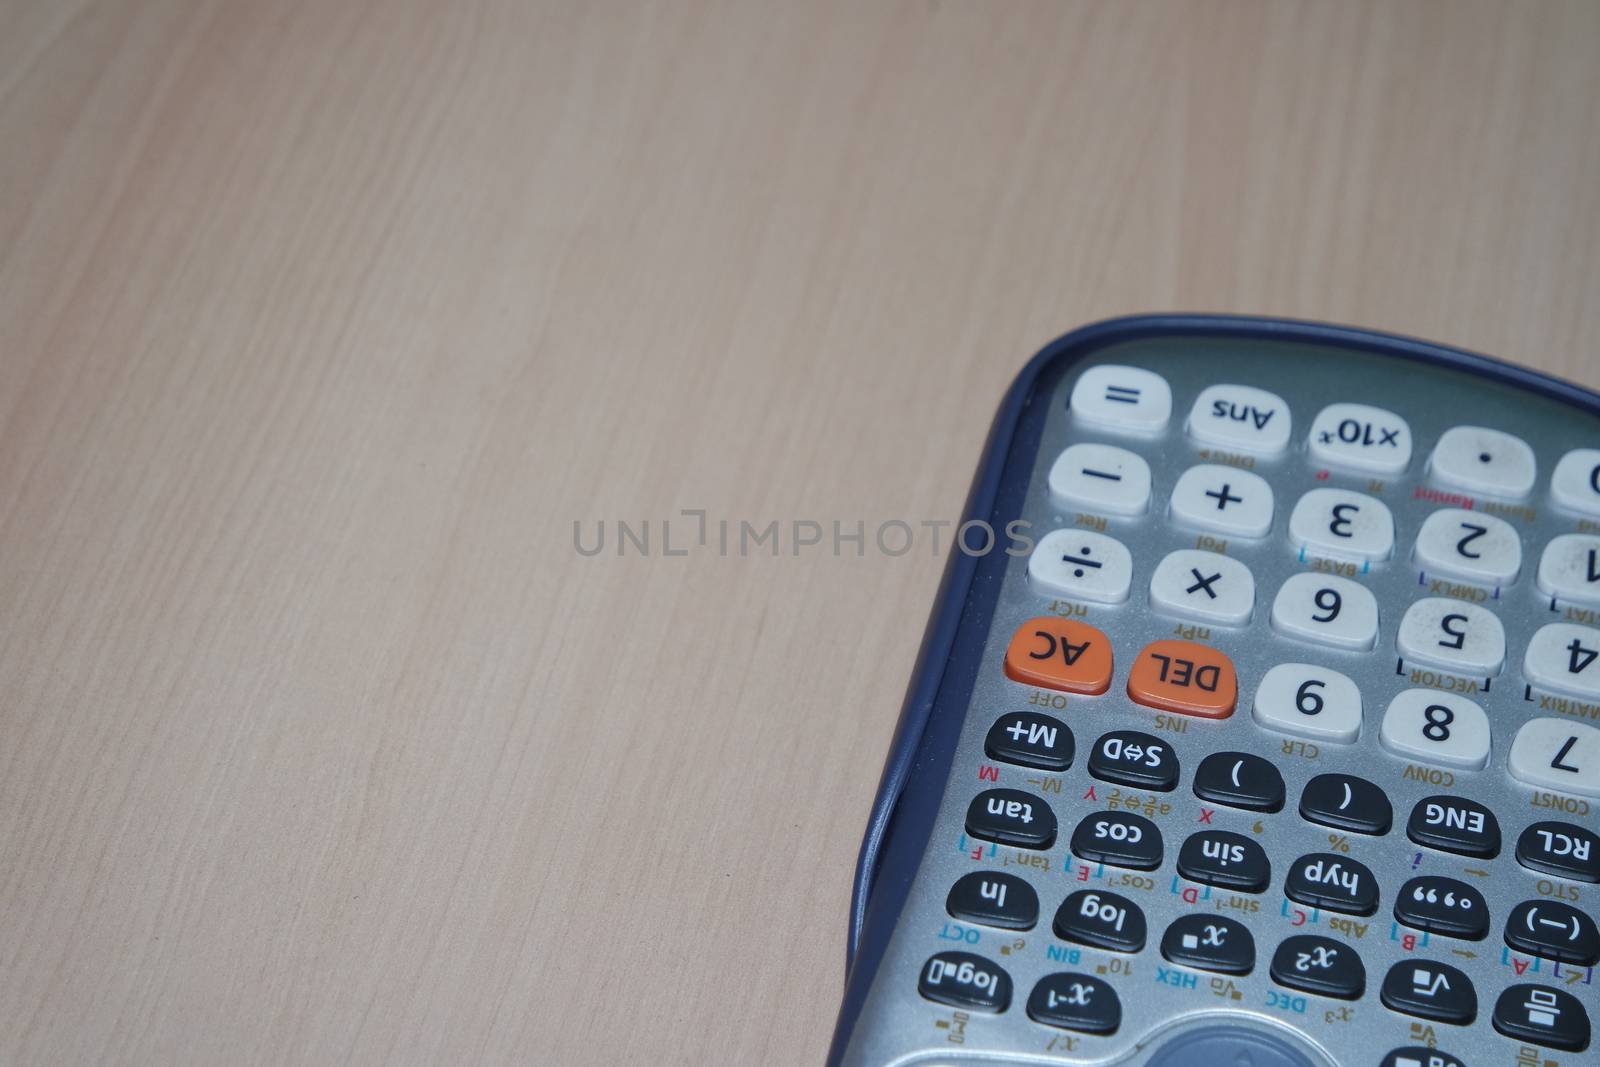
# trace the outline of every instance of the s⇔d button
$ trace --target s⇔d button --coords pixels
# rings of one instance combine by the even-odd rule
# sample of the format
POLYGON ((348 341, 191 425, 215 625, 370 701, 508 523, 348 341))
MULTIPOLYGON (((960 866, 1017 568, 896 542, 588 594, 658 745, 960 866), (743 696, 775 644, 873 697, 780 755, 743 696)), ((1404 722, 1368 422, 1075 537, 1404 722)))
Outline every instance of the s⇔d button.
POLYGON ((1208 646, 1180 640, 1162 640, 1151 643, 1140 652, 1131 669, 1127 686, 1128 695, 1134 702, 1159 710, 1213 719, 1226 718, 1234 712, 1237 695, 1237 680, 1234 668, 1227 656, 1208 646))
POLYGON ((1042 616, 1027 620, 1013 635, 1005 655, 1005 673, 1012 680, 1044 688, 1091 695, 1103 693, 1109 688, 1113 667, 1111 643, 1103 632, 1088 625, 1054 616, 1042 616))

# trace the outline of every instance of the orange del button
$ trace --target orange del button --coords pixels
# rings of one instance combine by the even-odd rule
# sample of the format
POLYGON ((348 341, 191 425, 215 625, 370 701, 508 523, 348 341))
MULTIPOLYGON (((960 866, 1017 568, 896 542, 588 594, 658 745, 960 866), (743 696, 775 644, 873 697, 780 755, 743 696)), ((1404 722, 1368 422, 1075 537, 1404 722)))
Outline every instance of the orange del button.
POLYGON ((1141 651, 1130 672, 1127 690, 1132 701, 1157 709, 1216 719, 1230 717, 1236 704, 1237 682, 1233 665, 1225 655, 1208 646, 1179 640, 1163 640, 1152 643, 1141 651))
POLYGON ((1110 642, 1102 632, 1085 624, 1050 615, 1029 620, 1016 631, 1008 647, 1005 659, 1005 674, 1015 681, 1051 689, 1084 694, 1102 694, 1109 688, 1113 666, 1110 642))

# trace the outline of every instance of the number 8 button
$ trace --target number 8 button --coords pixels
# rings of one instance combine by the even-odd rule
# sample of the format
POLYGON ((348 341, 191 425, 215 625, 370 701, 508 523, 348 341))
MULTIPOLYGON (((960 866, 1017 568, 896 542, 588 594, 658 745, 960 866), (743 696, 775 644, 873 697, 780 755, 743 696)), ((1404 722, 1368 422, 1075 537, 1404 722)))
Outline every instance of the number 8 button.
POLYGON ((1490 728, 1487 716, 1479 705, 1463 697, 1434 690, 1414 689, 1397 694, 1390 703, 1384 717, 1380 733, 1383 746, 1398 755, 1438 765, 1470 770, 1482 769, 1488 762, 1491 744, 1490 728))
POLYGON ((1303 572, 1291 577, 1280 588, 1272 607, 1272 624, 1275 629, 1288 636, 1351 650, 1367 650, 1375 645, 1378 628, 1378 607, 1373 594, 1363 586, 1349 579, 1303 572))

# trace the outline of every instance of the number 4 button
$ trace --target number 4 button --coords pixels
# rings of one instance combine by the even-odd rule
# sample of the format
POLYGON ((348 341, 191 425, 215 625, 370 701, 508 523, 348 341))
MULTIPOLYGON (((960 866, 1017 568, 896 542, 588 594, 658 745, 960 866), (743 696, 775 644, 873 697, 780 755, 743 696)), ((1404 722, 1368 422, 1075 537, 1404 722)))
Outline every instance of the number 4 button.
POLYGON ((1566 623, 1544 625, 1535 635, 1527 647, 1523 667, 1524 676, 1534 686, 1570 694, 1589 700, 1600 699, 1600 630, 1566 623))

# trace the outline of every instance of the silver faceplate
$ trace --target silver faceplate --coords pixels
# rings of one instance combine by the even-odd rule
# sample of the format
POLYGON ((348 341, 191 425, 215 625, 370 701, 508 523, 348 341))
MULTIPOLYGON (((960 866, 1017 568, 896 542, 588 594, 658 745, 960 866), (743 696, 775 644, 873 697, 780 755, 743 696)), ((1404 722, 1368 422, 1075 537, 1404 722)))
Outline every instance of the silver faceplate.
POLYGON ((1518 835, 1531 822, 1556 818, 1600 829, 1593 802, 1574 812, 1536 806, 1536 793, 1507 776, 1506 754, 1521 723, 1554 712, 1524 698, 1521 655, 1539 625, 1568 619, 1534 588, 1539 554, 1552 536, 1596 527, 1550 506, 1548 476, 1565 450, 1600 445, 1600 421, 1567 405, 1467 373, 1390 357, 1298 344, 1162 338, 1105 348, 1066 375, 1054 388, 1024 511, 1035 535, 1092 520, 1053 508, 1045 484, 1050 462, 1068 444, 1096 440, 1136 451, 1155 475, 1151 510, 1137 519, 1105 517, 1104 531, 1129 547, 1134 559, 1133 595, 1118 607, 1088 605, 1080 618, 1109 635, 1117 662, 1111 690, 1100 697, 1068 696, 1064 709, 1028 703, 1033 690, 1002 675, 1008 638, 1026 619, 1052 611, 1052 600, 1029 589, 1024 557, 1009 562, 960 740, 926 854, 843 1059, 852 1065, 959 1063, 1144 1064, 1168 1039, 1199 1023, 1226 1020, 1298 1037, 1310 1057, 1341 1067, 1374 1067, 1393 1047, 1433 1044, 1474 1067, 1600 1064, 1595 1044, 1582 1054, 1533 1049, 1494 1032, 1489 1020, 1498 994, 1515 981, 1553 982, 1578 996, 1600 1027, 1600 987, 1591 971, 1569 984, 1571 971, 1540 960, 1519 977, 1501 936, 1506 913, 1522 901, 1553 893, 1593 914, 1600 887, 1548 878, 1520 867, 1512 856, 1518 835), (1494 749, 1486 770, 1454 773, 1451 787, 1407 777, 1410 765, 1381 748, 1377 729, 1388 700, 1414 682, 1397 674, 1395 629, 1407 605, 1429 593, 1410 555, 1421 521, 1442 504, 1414 498, 1413 489, 1428 485, 1427 455, 1444 429, 1475 423, 1517 434, 1536 450, 1540 481, 1524 504, 1534 515, 1500 512, 1523 536, 1524 566, 1517 581, 1487 603, 1506 626, 1508 663, 1487 692, 1467 694, 1489 711, 1494 749), (1242 629, 1211 628, 1209 641, 1233 659, 1239 678, 1238 710, 1225 721, 1188 720, 1182 733, 1159 727, 1156 714, 1125 696, 1127 666, 1145 644, 1179 634, 1183 622, 1151 613, 1147 585, 1154 564, 1173 549, 1213 546, 1166 518, 1166 498, 1177 476, 1208 454, 1183 429, 1189 409, 1201 389, 1219 382, 1259 386, 1288 400, 1295 425, 1290 451, 1252 466, 1274 489, 1276 508, 1270 535, 1255 542, 1229 538, 1226 553, 1250 566, 1257 582, 1255 617, 1242 629), (1379 598, 1381 634, 1373 652, 1343 652, 1286 639, 1269 626, 1271 599, 1286 578, 1310 567, 1286 533, 1289 514, 1301 493, 1328 485, 1376 495, 1394 511, 1395 555, 1358 576, 1379 598), (1177 892, 1176 853, 1198 824, 1201 804, 1191 791, 1193 773, 1203 756, 1219 748, 1253 752, 1272 759, 1283 771, 1289 794, 1284 810, 1271 816, 1218 808, 1211 827, 1253 835, 1272 861, 1273 885, 1259 896, 1218 891, 1191 906, 1177 892), (1295 809, 1303 786, 1315 773, 1356 773, 1380 785, 1394 801, 1395 827, 1383 838, 1350 835, 1352 855, 1375 871, 1383 895, 1376 915, 1357 920, 1293 906, 1282 894, 1283 877, 1294 858, 1329 848, 1328 830, 1303 821, 1295 809), (1356 744, 1315 746, 1315 755, 1254 724, 1249 711, 1256 685, 1269 667, 1288 660, 1325 664, 1355 679, 1363 694, 1364 727, 1356 744), (1366 403, 1396 412, 1409 422, 1415 444, 1409 470, 1378 485, 1368 475, 1334 470, 1323 480, 1306 449, 1306 434, 1317 411, 1336 400, 1366 403), (1166 434, 1154 440, 1096 430, 1072 419, 1067 400, 1078 373, 1098 363, 1129 364, 1160 373, 1173 388, 1173 414, 1166 434), (1145 883, 1111 868, 1085 870, 1066 848, 1074 826, 1114 796, 1152 798, 1171 809, 1153 816, 1165 839, 1164 861, 1145 883), (1409 876, 1430 873, 1464 878, 1485 893, 1492 914, 1490 936, 1476 943, 1435 936, 1408 952, 1391 917, 1394 894, 1409 876), (1244 978, 1225 979, 1165 963, 1157 946, 1169 922, 1197 907, 1218 907, 1251 925, 1257 944, 1256 968, 1244 978), (1478 1021, 1467 1027, 1422 1023, 1383 1007, 1377 992, 1391 964, 1412 957, 1435 958, 1465 971, 1478 990, 1478 1021), (1358 946, 1367 968, 1367 992, 1355 1003, 1281 990, 1267 975, 1272 951, 1292 933, 1320 933, 1358 946), (1041 793, 1060 821, 1057 843, 1046 852, 984 846, 963 837, 964 810, 977 791, 997 785, 1037 791, 1045 780, 1058 780, 1060 791, 1041 793), (1070 891, 1098 886, 1129 896, 1144 909, 1150 934, 1144 951, 1130 957, 1068 945, 1051 933, 1053 913, 1070 891), (1406 838, 1405 824, 1414 803, 1433 793, 1452 793, 1484 802, 1498 814, 1504 841, 1497 859, 1477 861, 1421 849, 1406 838), (984 735, 997 716, 1011 710, 1044 710, 1070 725, 1078 747, 1072 768, 1058 775, 1000 764, 998 782, 980 780, 984 735), (1120 993, 1123 1025, 1110 1037, 1076 1035, 1032 1022, 1024 1012, 1027 996, 1041 975, 1076 970, 1106 977, 1120 993), (924 1001, 916 990, 918 970, 932 953, 949 949, 980 953, 1013 978, 1012 1007, 1001 1016, 959 1012, 924 1001), (944 898, 959 875, 986 867, 1028 877, 1040 896, 1040 924, 1023 935, 952 922, 944 898), (1183 768, 1177 790, 1156 795, 1094 781, 1084 769, 1092 743, 1117 728, 1143 729, 1171 741, 1183 768), (976 944, 947 939, 957 928, 978 931, 976 944), (1225 906, 1232 899, 1254 903, 1256 914, 1225 906))

